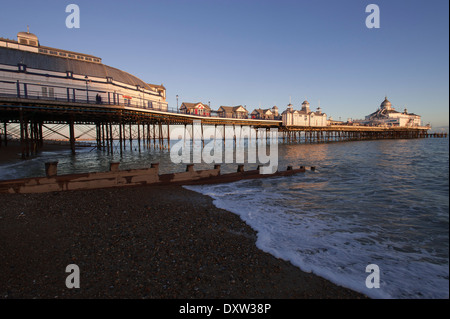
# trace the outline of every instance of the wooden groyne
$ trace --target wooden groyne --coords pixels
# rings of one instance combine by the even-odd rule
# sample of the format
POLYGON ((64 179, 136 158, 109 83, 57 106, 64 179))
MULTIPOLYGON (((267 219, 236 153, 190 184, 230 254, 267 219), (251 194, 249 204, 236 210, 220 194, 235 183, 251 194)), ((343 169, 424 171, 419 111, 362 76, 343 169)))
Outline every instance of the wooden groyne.
MULTIPOLYGON (((120 163, 110 163, 110 171, 62 175, 57 175, 57 162, 49 162, 45 164, 46 173, 46 177, 35 177, 11 180, 0 181, 0 193, 44 193, 48 192, 117 187, 147 185, 184 185, 203 184, 224 183, 236 181, 244 179, 251 179, 264 178, 278 176, 287 176, 306 171, 304 165, 296 169, 289 165, 286 171, 278 171, 272 174, 260 174, 259 167, 256 170, 244 171, 244 165, 238 165, 236 173, 221 174, 221 165, 215 165, 213 169, 194 171, 194 164, 188 164, 185 172, 181 172, 168 174, 159 175, 159 163, 151 164, 150 168, 127 170, 119 170, 120 163)), ((312 166, 310 170, 316 170, 312 166)))

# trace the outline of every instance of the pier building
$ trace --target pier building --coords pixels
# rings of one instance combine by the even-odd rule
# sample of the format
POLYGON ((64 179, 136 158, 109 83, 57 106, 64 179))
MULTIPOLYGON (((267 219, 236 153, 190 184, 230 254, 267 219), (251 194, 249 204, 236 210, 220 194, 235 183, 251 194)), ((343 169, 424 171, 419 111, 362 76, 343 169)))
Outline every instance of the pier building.
POLYGON ((41 45, 37 36, 29 31, 17 33, 17 40, 0 38, 0 89, 4 95, 9 93, 15 97, 33 98, 49 100, 61 100, 71 102, 100 103, 128 106, 165 111, 168 107, 166 100, 166 88, 162 85, 150 84, 126 72, 102 63, 102 59, 96 56, 49 47, 41 45))
POLYGON ((240 105, 238 106, 220 106, 217 112, 217 113, 219 117, 230 118, 248 119, 248 112, 244 106, 240 105))
POLYGON ((258 119, 275 120, 279 120, 278 106, 274 106, 270 109, 263 109, 259 108, 254 110, 251 114, 251 118, 254 119, 258 119))
POLYGON ((306 99, 302 104, 302 108, 299 110, 295 110, 292 104, 289 103, 286 110, 282 113, 282 122, 284 126, 298 126, 319 127, 328 125, 327 120, 327 115, 321 111, 320 107, 317 108, 317 111, 314 112, 310 110, 310 104, 306 99))
POLYGON ((376 111, 365 117, 365 120, 356 121, 361 124, 373 126, 415 127, 421 126, 421 116, 417 115, 413 113, 408 113, 406 107, 403 112, 399 112, 394 108, 389 100, 385 96, 385 100, 381 103, 380 107, 376 111))
POLYGON ((211 114, 211 109, 209 105, 200 102, 194 103, 183 102, 181 106, 180 107, 180 111, 182 114, 186 114, 204 116, 210 116, 211 114))

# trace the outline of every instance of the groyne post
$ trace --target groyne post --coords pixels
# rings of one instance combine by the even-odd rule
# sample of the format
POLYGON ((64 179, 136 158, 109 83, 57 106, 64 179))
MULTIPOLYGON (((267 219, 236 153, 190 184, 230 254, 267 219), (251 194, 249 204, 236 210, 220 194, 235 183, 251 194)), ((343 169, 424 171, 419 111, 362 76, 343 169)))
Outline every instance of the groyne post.
POLYGON ((55 162, 46 162, 45 165, 45 172, 47 177, 52 177, 57 175, 57 167, 58 161, 53 161, 55 162))

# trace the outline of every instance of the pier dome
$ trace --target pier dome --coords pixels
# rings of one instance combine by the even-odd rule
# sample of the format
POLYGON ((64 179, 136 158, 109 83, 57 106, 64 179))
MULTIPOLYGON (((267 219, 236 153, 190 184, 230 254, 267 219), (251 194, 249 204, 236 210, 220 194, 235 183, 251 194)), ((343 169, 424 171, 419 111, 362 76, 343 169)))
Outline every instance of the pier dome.
POLYGON ((382 110, 383 109, 389 109, 387 110, 391 109, 392 104, 391 103, 387 98, 386 96, 385 99, 381 104, 380 106, 382 110))

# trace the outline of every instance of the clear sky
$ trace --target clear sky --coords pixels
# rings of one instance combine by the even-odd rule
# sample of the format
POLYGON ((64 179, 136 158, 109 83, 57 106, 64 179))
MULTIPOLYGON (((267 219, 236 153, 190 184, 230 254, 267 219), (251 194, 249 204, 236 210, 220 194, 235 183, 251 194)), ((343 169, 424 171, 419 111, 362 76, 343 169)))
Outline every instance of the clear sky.
POLYGON ((2 0, 0 8, 0 37, 15 39, 18 31, 26 31, 27 24, 38 37, 42 45, 100 56, 104 63, 131 73, 150 83, 165 85, 170 108, 176 108, 176 94, 180 102, 211 102, 211 108, 216 109, 221 105, 246 105, 249 112, 258 107, 269 108, 276 104, 282 112, 291 98, 295 108, 299 109, 303 100, 308 99, 314 110, 319 104, 324 112, 335 119, 362 118, 376 110, 386 95, 397 110, 406 109, 422 116, 424 124, 430 123, 435 127, 449 125, 449 0, 368 0, 261 1, 247 0, 82 1, 6 1, 2 0), (81 10, 80 29, 68 29, 65 24, 66 16, 65 7, 71 3, 77 4, 81 10), (367 4, 376 3, 380 9, 380 29, 368 29, 365 24, 367 4))

